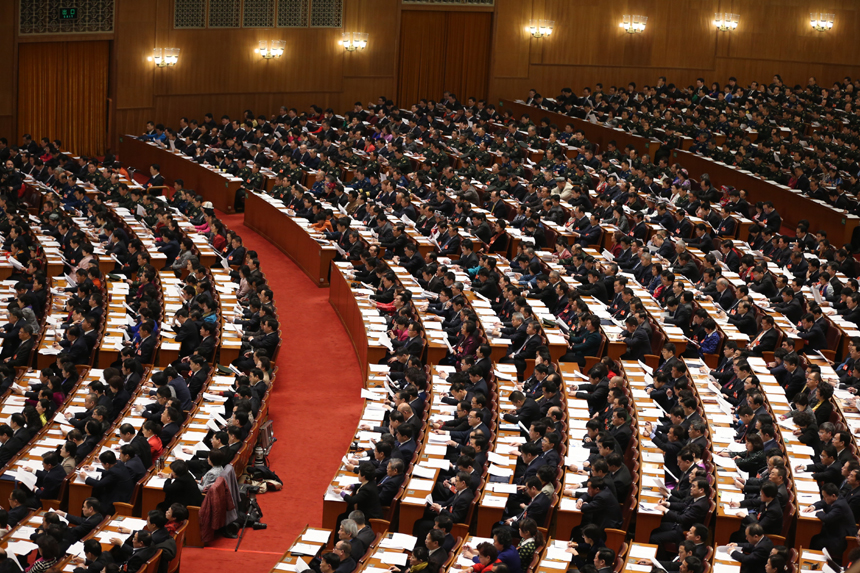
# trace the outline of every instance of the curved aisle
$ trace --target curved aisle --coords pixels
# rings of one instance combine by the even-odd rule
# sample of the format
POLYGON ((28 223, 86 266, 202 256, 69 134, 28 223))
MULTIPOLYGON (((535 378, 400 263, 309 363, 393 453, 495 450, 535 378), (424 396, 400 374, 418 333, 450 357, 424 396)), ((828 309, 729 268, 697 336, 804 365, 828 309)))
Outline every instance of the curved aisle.
POLYGON ((270 459, 271 467, 285 483, 283 491, 263 494, 258 497, 268 529, 257 531, 248 530, 237 554, 233 551, 237 540, 219 538, 212 546, 205 549, 186 548, 183 554, 182 573, 210 573, 228 567, 240 566, 243 573, 268 573, 291 542, 308 523, 318 526, 321 522, 324 491, 337 469, 348 440, 352 439, 364 402, 358 399, 363 383, 354 347, 330 303, 328 289, 321 289, 312 283, 300 268, 277 248, 244 225, 244 215, 228 215, 218 212, 219 217, 227 227, 240 234, 247 248, 258 252, 262 267, 277 300, 284 341, 276 363, 279 369, 269 415, 273 422, 277 441, 270 459))

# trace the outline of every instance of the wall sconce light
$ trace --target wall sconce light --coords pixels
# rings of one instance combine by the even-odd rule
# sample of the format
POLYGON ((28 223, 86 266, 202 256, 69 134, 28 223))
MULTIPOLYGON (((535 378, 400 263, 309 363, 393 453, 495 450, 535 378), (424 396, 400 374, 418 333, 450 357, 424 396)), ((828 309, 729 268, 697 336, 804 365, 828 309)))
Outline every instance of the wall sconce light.
POLYGON ((631 34, 642 33, 645 29, 648 17, 639 15, 624 15, 622 23, 618 25, 623 28, 627 32, 631 34))
POLYGON ((153 55, 147 58, 148 61, 153 61, 157 67, 164 67, 173 66, 177 63, 180 51, 180 48, 153 48, 153 55))
POLYGON ((259 47, 254 49, 254 52, 259 54, 264 59, 280 58, 284 54, 285 41, 281 40, 273 40, 269 42, 263 40, 259 42, 259 47))
POLYGON ((716 13, 715 16, 714 23, 719 31, 732 31, 737 29, 738 25, 739 15, 728 13, 716 13))
POLYGON ((552 34, 555 21, 542 19, 536 20, 534 19, 529 21, 529 24, 526 29, 534 38, 540 38, 549 36, 552 34))
POLYGON ((368 43, 368 33, 360 33, 354 32, 352 33, 342 33, 342 39, 337 43, 340 45, 348 52, 352 52, 365 49, 368 43))
POLYGON ((831 30, 833 26, 834 14, 830 13, 810 13, 810 22, 813 29, 820 32, 823 32, 831 30))

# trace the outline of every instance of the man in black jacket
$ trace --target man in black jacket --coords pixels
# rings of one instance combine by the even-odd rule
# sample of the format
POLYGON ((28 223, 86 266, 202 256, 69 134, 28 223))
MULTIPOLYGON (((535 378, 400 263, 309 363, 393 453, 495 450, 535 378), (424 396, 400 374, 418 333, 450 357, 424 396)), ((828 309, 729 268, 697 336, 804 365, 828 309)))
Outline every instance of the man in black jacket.
POLYGON ((600 529, 621 527, 623 521, 619 503, 607 488, 603 478, 597 477, 590 477, 587 483, 587 492, 577 502, 577 508, 583 513, 581 526, 592 524, 597 525, 600 529))
POLYGON ((684 501, 671 503, 666 501, 661 501, 659 505, 663 514, 661 525, 651 533, 649 542, 661 546, 670 543, 677 543, 683 540, 683 532, 693 524, 705 522, 710 504, 709 494, 711 488, 705 479, 697 479, 692 482, 689 495, 684 501))
POLYGON ((778 490, 776 484, 767 482, 762 485, 760 492, 761 502, 757 508, 750 509, 749 513, 743 511, 738 513, 742 520, 741 528, 731 536, 731 542, 742 543, 746 538, 746 533, 748 525, 757 524, 762 527, 764 534, 780 534, 783 526, 783 511, 777 499, 778 490))
POLYGON ((11 416, 10 422, 11 426, 6 424, 0 425, 0 442, 2 442, 2 446, 0 446, 0 467, 8 463, 29 441, 30 437, 29 433, 24 427, 26 423, 23 414, 17 413, 11 416))
POLYGON ((822 500, 804 509, 805 513, 815 512, 815 516, 822 522, 821 532, 812 537, 810 544, 811 549, 819 550, 827 547, 829 551, 839 563, 846 546, 845 536, 854 536, 857 531, 856 523, 847 501, 839 496, 839 488, 834 484, 828 483, 821 487, 822 500))
POLYGON ((764 570, 771 551, 773 547, 773 543, 770 538, 766 537, 763 529, 760 524, 751 524, 746 527, 745 536, 747 541, 744 543, 730 543, 727 547, 728 552, 733 559, 741 563, 740 573, 757 573, 764 570))
POLYGON ((131 535, 129 539, 124 542, 118 538, 112 538, 110 541, 113 546, 110 551, 115 563, 120 564, 125 564, 125 570, 130 572, 137 571, 150 559, 157 553, 158 549, 154 544, 150 532, 145 530, 140 530, 131 535))
POLYGON ((448 515, 454 523, 464 523, 474 497, 474 493, 469 486, 471 477, 465 472, 460 472, 452 479, 456 491, 446 500, 430 504, 425 510, 423 518, 415 522, 413 529, 413 536, 417 537, 420 543, 434 526, 435 518, 439 515, 448 515))
POLYGON ((81 511, 81 517, 60 511, 55 511, 61 516, 65 516, 69 523, 68 536, 67 540, 69 545, 81 540, 100 524, 104 517, 100 512, 101 508, 99 501, 95 497, 91 497, 84 500, 81 511))

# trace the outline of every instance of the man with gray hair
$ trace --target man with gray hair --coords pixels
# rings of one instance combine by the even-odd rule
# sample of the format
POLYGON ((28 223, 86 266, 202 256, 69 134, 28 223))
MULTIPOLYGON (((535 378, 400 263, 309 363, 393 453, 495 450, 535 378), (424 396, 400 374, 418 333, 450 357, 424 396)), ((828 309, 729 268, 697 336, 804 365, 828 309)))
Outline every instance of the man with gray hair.
POLYGON ((341 541, 349 543, 350 547, 349 555, 357 562, 362 558, 367 548, 363 542, 357 538, 359 530, 358 526, 354 520, 350 519, 346 519, 341 522, 338 532, 338 536, 341 541))
MULTIPOLYGON (((354 521, 358 528, 358 532, 356 538, 362 542, 367 548, 375 541, 375 534, 370 526, 366 524, 366 519, 362 511, 358 510, 354 510, 349 514, 348 519, 354 521)), ((402 460, 399 459, 395 460, 402 464, 402 460)))
POLYGON ((716 280, 716 294, 711 297, 714 303, 718 304, 723 310, 727 311, 732 308, 736 300, 733 292, 729 287, 729 281, 723 277, 716 280))

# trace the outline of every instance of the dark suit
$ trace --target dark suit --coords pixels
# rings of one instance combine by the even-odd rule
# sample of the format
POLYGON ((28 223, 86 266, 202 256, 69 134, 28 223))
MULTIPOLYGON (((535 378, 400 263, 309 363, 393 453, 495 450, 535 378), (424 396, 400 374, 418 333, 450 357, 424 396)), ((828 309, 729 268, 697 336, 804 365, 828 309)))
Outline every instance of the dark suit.
POLYGON ((670 509, 663 516, 661 525, 652 532, 649 543, 660 545, 666 543, 676 543, 682 540, 684 531, 694 524, 704 522, 708 512, 710 502, 708 496, 702 496, 698 500, 688 497, 683 501, 670 503, 670 509))
POLYGON ((87 478, 85 483, 93 488, 93 496, 99 499, 102 509, 111 513, 113 512, 113 504, 116 502, 126 503, 130 500, 135 484, 132 480, 131 475, 128 469, 122 461, 117 461, 117 463, 109 469, 102 472, 101 478, 87 478))
POLYGON ((201 493, 197 483, 191 473, 176 479, 167 479, 163 487, 165 497, 164 501, 157 506, 165 511, 174 503, 181 503, 187 506, 200 506, 203 500, 203 494, 201 493))
POLYGON ((98 512, 86 518, 70 514, 66 515, 70 527, 67 531, 67 537, 71 539, 71 543, 81 540, 100 524, 103 520, 104 516, 98 512))
POLYGON ((405 478, 404 474, 400 474, 392 477, 387 475, 377 483, 378 493, 380 505, 385 506, 389 506, 399 491, 402 484, 405 478))
POLYGON ((0 447, 0 467, 1 467, 8 463, 22 448, 26 446, 31 437, 27 429, 21 428, 14 432, 13 436, 0 447))
POLYGON ((515 410, 515 413, 511 414, 505 414, 503 417, 505 421, 516 424, 521 422, 526 428, 530 427, 531 423, 539 417, 540 411, 537 402, 532 398, 527 397, 521 407, 515 410))
POLYGON ((184 322, 176 333, 175 341, 180 343, 179 357, 182 358, 191 354, 200 342, 199 329, 196 323, 189 319, 184 322))
POLYGON ((740 573, 759 573, 764 570, 770 553, 773 547, 773 542, 767 536, 763 536, 755 546, 745 542, 738 544, 738 549, 731 554, 732 558, 741 563, 740 573))
POLYGON ((581 498, 584 502, 581 508, 582 516, 582 526, 590 524, 597 525, 600 529, 613 528, 620 528, 623 522, 623 519, 619 503, 608 489, 606 488, 596 494, 593 498, 586 494, 581 498))
POLYGON ((14 508, 8 509, 8 524, 10 528, 14 527, 30 513, 31 509, 25 505, 21 505, 14 508))
POLYGON ((62 483, 66 476, 65 471, 61 465, 56 465, 50 471, 40 470, 36 471, 38 489, 35 493, 37 499, 58 499, 62 483))
POLYGON ((633 332, 629 334, 622 339, 627 346, 627 351, 621 357, 622 360, 640 360, 651 351, 651 344, 650 339, 643 328, 639 327, 633 332))
POLYGON ((837 498, 833 504, 828 505, 822 500, 812 505, 819 510, 815 514, 822 522, 822 531, 811 538, 810 549, 820 550, 827 546, 830 553, 839 560, 846 547, 845 537, 855 535, 857 529, 853 514, 845 498, 837 498))
POLYGON ((357 509, 363 512, 367 519, 377 519, 382 518, 382 511, 376 482, 370 481, 364 484, 358 485, 353 494, 347 494, 342 497, 348 505, 347 513, 357 509))
POLYGON ((147 440, 142 434, 137 433, 130 443, 130 445, 134 447, 145 468, 148 468, 152 466, 151 449, 147 440))
POLYGON ((140 341, 135 352, 135 357, 139 362, 141 364, 152 364, 157 341, 155 335, 151 335, 140 341))

